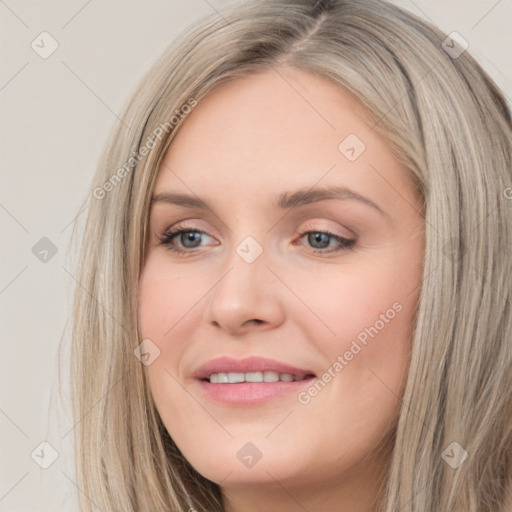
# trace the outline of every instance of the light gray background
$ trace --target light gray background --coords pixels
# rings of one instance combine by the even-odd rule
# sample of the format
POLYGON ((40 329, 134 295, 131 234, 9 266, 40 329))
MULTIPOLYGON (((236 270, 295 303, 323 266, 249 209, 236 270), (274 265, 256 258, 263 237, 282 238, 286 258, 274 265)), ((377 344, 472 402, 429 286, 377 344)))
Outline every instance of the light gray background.
MULTIPOLYGON (((66 399, 68 392, 64 385, 61 408, 58 365, 59 343, 63 339, 62 359, 65 364, 69 355, 69 318, 74 282, 72 271, 75 258, 69 245, 73 222, 83 222, 87 212, 78 213, 106 137, 129 95, 145 72, 173 38, 192 22, 225 4, 222 0, 150 1, 61 0, 45 1, 0 0, 2 36, 2 60, 0 82, 2 172, 0 193, 1 259, 0 292, 2 351, 0 362, 0 510, 12 512, 78 510, 73 503, 76 488, 71 459, 73 424, 66 399), (31 453, 43 441, 49 442, 60 454, 51 467, 43 470, 32 460, 31 453), (43 31, 48 31, 60 45, 48 59, 42 59, 31 47, 31 43, 43 31), (43 237, 49 238, 59 251, 45 263, 33 255, 32 248, 43 237)), ((492 76, 510 100, 512 87, 511 34, 512 0, 403 0, 396 3, 433 22, 446 32, 457 31, 469 42, 469 50, 492 76)), ((65 385, 66 366, 59 375, 65 385)))

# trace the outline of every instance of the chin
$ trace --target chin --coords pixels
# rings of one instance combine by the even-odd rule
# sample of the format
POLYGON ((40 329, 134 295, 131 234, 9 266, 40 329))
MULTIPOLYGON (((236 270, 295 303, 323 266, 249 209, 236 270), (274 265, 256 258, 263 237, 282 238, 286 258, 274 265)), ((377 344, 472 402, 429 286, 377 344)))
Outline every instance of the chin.
POLYGON ((321 482, 327 475, 321 475, 321 468, 315 468, 315 458, 313 452, 310 459, 306 453, 299 457, 297 451, 289 447, 278 447, 263 438, 251 438, 255 441, 247 441, 251 437, 246 435, 242 442, 239 438, 231 439, 223 446, 218 445, 217 451, 210 448, 203 449, 196 444, 192 452, 183 451, 187 459, 199 474, 223 487, 245 486, 253 486, 280 487, 279 484, 291 486, 301 486, 310 485, 317 477, 321 482))

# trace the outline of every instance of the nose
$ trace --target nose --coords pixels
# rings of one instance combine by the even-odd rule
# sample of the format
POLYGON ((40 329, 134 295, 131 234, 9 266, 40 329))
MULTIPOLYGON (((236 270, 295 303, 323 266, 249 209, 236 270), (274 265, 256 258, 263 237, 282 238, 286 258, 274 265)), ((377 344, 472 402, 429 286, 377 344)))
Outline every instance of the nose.
POLYGON ((216 284, 207 298, 208 303, 205 309, 206 321, 215 327, 221 329, 232 335, 242 335, 253 330, 265 331, 277 327, 283 322, 284 312, 282 300, 283 286, 268 266, 269 261, 264 250, 254 261, 246 260, 242 251, 233 250, 216 284))

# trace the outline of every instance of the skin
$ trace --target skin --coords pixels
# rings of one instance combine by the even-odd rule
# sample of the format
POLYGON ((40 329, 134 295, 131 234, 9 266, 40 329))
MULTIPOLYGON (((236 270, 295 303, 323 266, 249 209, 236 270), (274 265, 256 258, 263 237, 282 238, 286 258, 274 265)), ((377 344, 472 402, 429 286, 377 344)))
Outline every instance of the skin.
POLYGON ((282 66, 221 84, 191 112, 168 151, 155 182, 154 193, 178 192, 200 197, 211 209, 204 211, 161 202, 153 203, 150 214, 150 237, 139 288, 139 318, 141 339, 151 339, 161 353, 147 368, 151 392, 165 427, 184 455, 199 473, 220 485, 226 512, 330 510, 371 511, 389 460, 387 451, 371 454, 383 444, 396 419, 406 372, 414 315, 420 289, 424 249, 422 206, 407 169, 395 158, 387 142, 371 128, 358 104, 340 87, 320 77, 282 66), (331 381, 306 404, 300 403, 295 393, 252 407, 236 407, 218 404, 203 396, 192 373, 207 360, 224 355, 240 358, 255 355, 277 359, 322 376, 331 367, 331 381), (301 188, 344 186, 376 203, 384 212, 355 199, 329 199, 283 211, 272 206, 279 194, 301 188), (402 307, 366 345, 337 373, 332 368, 360 333, 376 323, 395 303, 402 307), (188 229, 206 231, 195 244, 180 234, 170 242, 189 253, 179 256, 160 243, 159 236, 180 222, 188 229), (356 134, 367 147, 354 162, 349 160, 337 147, 350 134, 356 134), (258 241, 264 252, 250 265, 235 250, 249 235, 258 241), (330 252, 341 245, 333 238, 314 239, 300 233, 326 231, 357 240, 353 248, 330 252), (263 457, 248 469, 236 455, 247 442, 254 443, 263 457))

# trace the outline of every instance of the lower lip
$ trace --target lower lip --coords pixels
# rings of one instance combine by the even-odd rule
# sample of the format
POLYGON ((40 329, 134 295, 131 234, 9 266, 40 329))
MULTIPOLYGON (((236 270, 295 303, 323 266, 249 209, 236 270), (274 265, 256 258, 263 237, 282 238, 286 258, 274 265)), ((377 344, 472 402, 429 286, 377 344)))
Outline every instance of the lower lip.
POLYGON ((227 384, 211 383, 208 381, 198 380, 201 389, 206 397, 222 404, 234 406, 250 406, 265 403, 273 399, 299 392, 301 388, 309 386, 315 379, 315 377, 309 377, 299 381, 285 382, 287 381, 248 383, 250 382, 227 384))

